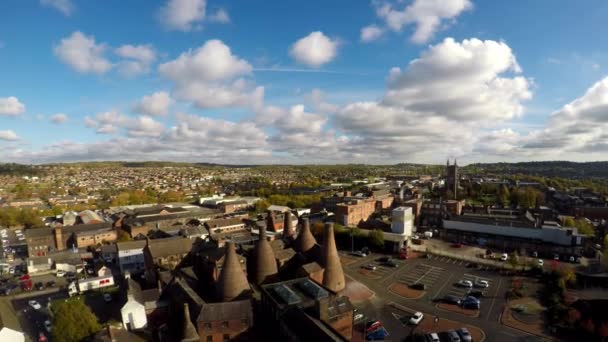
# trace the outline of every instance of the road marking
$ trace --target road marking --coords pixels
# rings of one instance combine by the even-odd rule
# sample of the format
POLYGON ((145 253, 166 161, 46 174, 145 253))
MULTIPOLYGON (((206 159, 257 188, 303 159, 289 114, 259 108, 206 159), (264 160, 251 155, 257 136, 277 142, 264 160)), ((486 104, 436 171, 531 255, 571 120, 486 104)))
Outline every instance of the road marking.
POLYGON ((512 337, 518 337, 515 335, 510 333, 504 332, 506 331, 501 331, 501 333, 512 337))
POLYGON ((502 283, 502 278, 499 278, 499 280, 495 293, 491 302, 489 311, 488 312, 488 316, 486 317, 486 321, 488 321, 490 316, 492 312, 492 309, 494 305, 496 298, 500 289, 501 281, 502 283))
POLYGON ((455 274, 451 272, 448 278, 436 293, 434 297, 432 298, 436 299, 439 295, 441 292, 449 282, 452 277, 455 274))
POLYGON ((415 283, 419 283, 426 275, 427 274, 429 274, 427 273, 431 271, 429 269, 425 274, 421 276, 415 283))

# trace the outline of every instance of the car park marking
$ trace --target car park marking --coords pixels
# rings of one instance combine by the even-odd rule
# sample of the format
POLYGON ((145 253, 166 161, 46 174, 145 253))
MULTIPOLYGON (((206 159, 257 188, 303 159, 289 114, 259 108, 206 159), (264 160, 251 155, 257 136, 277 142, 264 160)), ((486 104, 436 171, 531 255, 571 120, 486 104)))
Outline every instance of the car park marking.
POLYGON ((499 278, 498 285, 496 286, 496 290, 491 302, 487 317, 486 316, 486 321, 490 319, 489 318, 492 312, 493 307, 495 303, 496 298, 497 298, 500 287, 502 280, 503 279, 499 278))

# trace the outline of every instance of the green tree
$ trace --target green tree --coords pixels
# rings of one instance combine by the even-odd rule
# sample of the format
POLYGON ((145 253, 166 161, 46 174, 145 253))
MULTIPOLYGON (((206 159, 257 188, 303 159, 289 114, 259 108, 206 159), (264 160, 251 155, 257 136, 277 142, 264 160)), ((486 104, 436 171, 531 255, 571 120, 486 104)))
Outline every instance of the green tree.
POLYGON ((81 298, 73 298, 63 301, 57 301, 52 304, 51 309, 54 318, 53 323, 52 337, 54 342, 75 342, 80 341, 92 335, 100 330, 100 326, 96 317, 89 307, 85 304, 81 298))
POLYGON ((510 201, 510 192, 506 185, 502 185, 499 192, 499 200, 504 206, 508 206, 510 201))
POLYGON ((370 231, 368 236, 368 240, 371 246, 378 248, 384 248, 384 238, 383 231, 381 230, 376 229, 371 231, 370 231))
POLYGON ((564 224, 565 227, 571 227, 571 228, 575 227, 575 222, 573 218, 571 217, 566 217, 563 224, 564 224))
POLYGON ((579 234, 586 235, 594 235, 595 233, 595 229, 593 225, 591 223, 584 219, 579 219, 574 222, 575 223, 574 227, 576 227, 579 234))

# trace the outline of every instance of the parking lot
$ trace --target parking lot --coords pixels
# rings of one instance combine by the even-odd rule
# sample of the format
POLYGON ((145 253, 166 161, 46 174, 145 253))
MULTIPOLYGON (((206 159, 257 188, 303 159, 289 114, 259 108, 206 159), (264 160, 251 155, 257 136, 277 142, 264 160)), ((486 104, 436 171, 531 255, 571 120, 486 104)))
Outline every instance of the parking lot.
POLYGON ((409 268, 407 272, 403 272, 398 275, 397 279, 407 285, 410 285, 418 283, 424 284, 428 288, 430 288, 437 283, 438 280, 440 280, 445 272, 445 268, 430 265, 425 263, 421 264, 417 264, 410 268, 409 268))

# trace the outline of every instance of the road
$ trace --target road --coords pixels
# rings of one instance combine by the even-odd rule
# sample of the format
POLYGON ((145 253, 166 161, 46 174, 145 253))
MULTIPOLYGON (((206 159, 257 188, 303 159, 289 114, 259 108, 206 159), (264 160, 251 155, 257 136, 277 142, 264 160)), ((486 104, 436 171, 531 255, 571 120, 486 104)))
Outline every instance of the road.
POLYGON ((403 327, 400 321, 393 316, 394 308, 386 305, 387 302, 394 302, 415 310, 479 327, 486 333, 486 341, 543 341, 543 339, 502 325, 499 320, 504 304, 504 293, 508 288, 511 278, 501 276, 492 272, 472 270, 465 267, 464 263, 450 259, 413 259, 402 261, 400 267, 396 269, 386 269, 380 266, 376 273, 381 273, 381 279, 372 279, 359 272, 361 265, 371 263, 381 255, 370 255, 344 267, 346 273, 354 279, 366 285, 384 301, 364 304, 362 308, 370 319, 381 319, 391 335, 391 341, 401 340, 410 333, 409 327, 403 327), (482 300, 482 308, 479 317, 470 317, 457 313, 438 309, 435 305, 434 298, 440 298, 446 293, 454 291, 452 285, 466 274, 476 275, 492 280, 491 287, 486 290, 490 292, 490 297, 482 300), (435 278, 431 279, 432 283, 423 297, 419 299, 406 299, 391 292, 388 288, 392 283, 401 280, 413 279, 410 274, 418 271, 416 266, 424 268, 435 267, 439 270, 421 272, 422 279, 430 275, 435 278))

